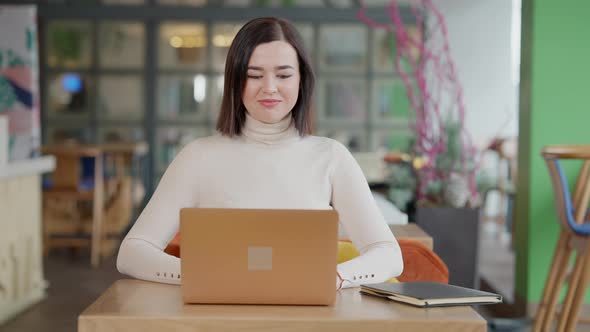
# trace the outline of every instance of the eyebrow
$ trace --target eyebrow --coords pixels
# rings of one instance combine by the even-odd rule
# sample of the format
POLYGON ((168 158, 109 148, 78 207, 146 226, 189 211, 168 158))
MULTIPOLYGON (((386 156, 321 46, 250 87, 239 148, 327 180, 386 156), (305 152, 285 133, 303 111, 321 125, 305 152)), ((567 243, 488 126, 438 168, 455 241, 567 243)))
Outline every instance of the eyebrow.
MULTIPOLYGON (((274 68, 278 70, 289 69, 295 69, 291 66, 289 65, 280 65, 282 66, 277 66, 274 68)), ((263 69, 262 67, 254 66, 248 66, 247 70, 252 70, 263 71, 263 69)))

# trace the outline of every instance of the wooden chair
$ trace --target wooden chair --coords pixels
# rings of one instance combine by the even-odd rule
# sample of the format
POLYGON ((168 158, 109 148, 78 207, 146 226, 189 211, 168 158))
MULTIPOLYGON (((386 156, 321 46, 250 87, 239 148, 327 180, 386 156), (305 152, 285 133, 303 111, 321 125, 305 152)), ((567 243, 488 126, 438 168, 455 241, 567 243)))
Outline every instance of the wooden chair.
POLYGON ((116 176, 123 179, 128 179, 131 190, 131 203, 133 208, 131 217, 134 218, 139 214, 139 209, 145 196, 146 191, 140 178, 143 171, 140 166, 142 157, 146 155, 148 151, 148 146, 146 142, 114 142, 99 145, 107 157, 112 157, 114 163, 114 167, 117 173, 116 176))
POLYGON ((590 278, 590 221, 587 214, 590 197, 590 145, 565 145, 563 146, 547 146, 542 151, 542 155, 546 162, 552 182, 556 207, 560 226, 560 233, 550 270, 544 289, 542 301, 537 312, 533 328, 533 332, 548 331, 551 326, 557 301, 566 278, 571 254, 575 251, 576 257, 572 272, 570 276, 568 289, 559 317, 557 331, 574 331, 577 323, 581 305, 583 301, 587 284, 590 278), (581 160, 583 163, 572 195, 569 190, 566 176, 560 160, 581 160))

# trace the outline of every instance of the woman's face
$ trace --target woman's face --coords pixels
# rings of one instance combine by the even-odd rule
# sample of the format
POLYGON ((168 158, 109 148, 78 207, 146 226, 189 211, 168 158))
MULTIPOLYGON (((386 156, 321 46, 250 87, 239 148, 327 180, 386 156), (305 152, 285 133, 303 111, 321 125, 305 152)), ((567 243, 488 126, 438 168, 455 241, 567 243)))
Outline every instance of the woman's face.
POLYGON ((289 43, 282 41, 275 41, 258 45, 253 51, 248 64, 246 85, 242 97, 243 103, 249 114, 257 120, 266 123, 277 123, 288 115, 296 103, 298 98, 300 78, 299 66, 295 49, 289 43))

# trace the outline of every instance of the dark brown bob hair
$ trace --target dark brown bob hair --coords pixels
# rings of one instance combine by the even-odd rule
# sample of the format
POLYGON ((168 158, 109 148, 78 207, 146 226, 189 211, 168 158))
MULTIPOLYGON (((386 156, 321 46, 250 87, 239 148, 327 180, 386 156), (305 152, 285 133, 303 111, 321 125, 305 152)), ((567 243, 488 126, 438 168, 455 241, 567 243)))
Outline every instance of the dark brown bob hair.
POLYGON ((218 119, 216 128, 221 134, 232 137, 241 135, 242 130, 246 117, 246 109, 242 101, 242 95, 247 81, 247 67, 251 56, 255 48, 260 44, 276 41, 284 41, 290 44, 296 51, 299 64, 300 84, 298 99, 291 112, 295 126, 301 136, 311 134, 311 126, 312 106, 315 78, 302 38, 293 25, 285 19, 270 17, 253 19, 245 24, 236 35, 229 49, 225 65, 224 89, 220 113, 218 119))

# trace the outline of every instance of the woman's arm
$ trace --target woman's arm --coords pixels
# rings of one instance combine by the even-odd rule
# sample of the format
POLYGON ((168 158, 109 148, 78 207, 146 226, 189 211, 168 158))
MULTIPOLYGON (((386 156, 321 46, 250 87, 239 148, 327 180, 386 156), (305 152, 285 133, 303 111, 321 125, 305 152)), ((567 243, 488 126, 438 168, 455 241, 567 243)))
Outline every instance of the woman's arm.
POLYGON ((334 142, 334 155, 332 175, 332 206, 338 211, 341 223, 352 242, 362 255, 356 258, 338 265, 338 272, 343 281, 342 288, 353 287, 361 284, 383 282, 402 273, 403 269, 403 262, 400 248, 394 236, 385 221, 374 200, 362 171, 351 154, 342 144, 334 142))
POLYGON ((152 197, 123 241, 120 248, 117 259, 117 269, 122 273, 137 278, 152 281, 176 284, 180 284, 180 259, 167 254, 163 251, 179 229, 179 213, 181 208, 194 206, 198 205, 197 174, 198 157, 196 141, 183 148, 167 169, 152 197))

